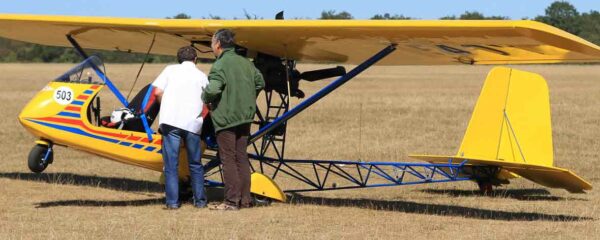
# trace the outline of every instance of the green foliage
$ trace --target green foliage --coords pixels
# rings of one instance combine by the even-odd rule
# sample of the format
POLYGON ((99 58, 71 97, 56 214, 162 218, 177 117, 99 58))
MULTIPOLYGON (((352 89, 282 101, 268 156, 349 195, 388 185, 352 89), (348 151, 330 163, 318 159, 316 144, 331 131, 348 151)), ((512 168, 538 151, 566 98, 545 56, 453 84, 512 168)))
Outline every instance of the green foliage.
POLYGON ((392 15, 388 13, 386 13, 382 15, 381 14, 377 14, 372 17, 371 16, 371 20, 408 20, 412 18, 408 17, 407 17, 403 15, 398 15, 396 14, 392 15))
POLYGON ((444 20, 506 20, 510 18, 503 16, 486 16, 481 13, 476 11, 470 12, 471 11, 467 11, 458 17, 457 17, 453 15, 451 16, 446 16, 439 19, 444 20))
POLYGON ((600 12, 596 11, 591 11, 588 13, 583 13, 581 16, 581 29, 580 35, 581 37, 598 45, 600 45, 600 12))
POLYGON ((551 25, 564 30, 570 33, 577 35, 581 32, 581 17, 579 13, 573 5, 565 1, 556 1, 551 4, 545 11, 545 15, 536 17, 535 20, 551 25))
POLYGON ((319 19, 323 20, 336 19, 353 19, 353 16, 349 13, 345 11, 343 11, 338 13, 337 14, 335 10, 330 10, 326 11, 322 11, 321 16, 319 19))
POLYGON ((167 19, 189 19, 193 18, 191 16, 184 13, 180 13, 172 17, 167 17, 167 19))
POLYGON ((248 13, 244 8, 244 16, 246 20, 256 20, 260 19, 256 14, 252 14, 248 13))

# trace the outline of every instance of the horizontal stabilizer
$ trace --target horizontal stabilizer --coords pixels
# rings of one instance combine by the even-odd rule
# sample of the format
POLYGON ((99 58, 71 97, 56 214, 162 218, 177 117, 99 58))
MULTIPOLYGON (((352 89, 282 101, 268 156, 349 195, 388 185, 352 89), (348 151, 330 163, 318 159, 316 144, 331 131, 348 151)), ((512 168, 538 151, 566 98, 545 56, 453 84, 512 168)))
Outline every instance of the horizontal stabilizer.
POLYGON ((491 166, 497 166, 509 171, 529 180, 544 186, 552 188, 562 188, 572 193, 584 193, 584 190, 592 190, 592 185, 569 170, 555 167, 521 163, 493 160, 470 159, 453 156, 414 155, 410 155, 410 157, 432 163, 447 163, 451 161, 453 163, 461 163, 466 160, 465 166, 472 166, 482 165, 491 166))

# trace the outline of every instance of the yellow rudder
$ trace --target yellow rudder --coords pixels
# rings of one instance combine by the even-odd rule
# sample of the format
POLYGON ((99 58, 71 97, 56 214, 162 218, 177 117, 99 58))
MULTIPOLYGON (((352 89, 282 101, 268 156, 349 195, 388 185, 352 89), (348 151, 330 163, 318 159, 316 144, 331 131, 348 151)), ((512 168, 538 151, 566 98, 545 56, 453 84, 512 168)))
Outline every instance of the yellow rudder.
POLYGON ((491 70, 485 82, 471 118, 460 148, 457 155, 461 157, 476 159, 486 159, 546 166, 553 166, 553 149, 548 86, 543 78, 537 74, 504 67, 497 67, 491 70))

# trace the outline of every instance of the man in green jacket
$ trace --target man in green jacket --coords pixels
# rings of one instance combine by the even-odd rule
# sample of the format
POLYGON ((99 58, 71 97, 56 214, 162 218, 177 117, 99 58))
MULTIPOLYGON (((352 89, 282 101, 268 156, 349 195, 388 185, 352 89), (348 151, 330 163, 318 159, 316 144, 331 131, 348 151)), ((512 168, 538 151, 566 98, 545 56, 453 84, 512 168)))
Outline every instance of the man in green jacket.
POLYGON ((247 58, 235 54, 235 46, 234 33, 227 29, 221 29, 213 35, 211 46, 217 59, 211 68, 208 78, 210 82, 202 94, 202 100, 211 106, 211 116, 216 132, 219 154, 223 167, 223 173, 225 188, 225 202, 210 209, 225 210, 235 210, 251 206, 250 183, 250 168, 247 154, 248 138, 250 131, 250 126, 253 121, 256 110, 256 97, 260 90, 264 88, 265 83, 261 74, 247 58))

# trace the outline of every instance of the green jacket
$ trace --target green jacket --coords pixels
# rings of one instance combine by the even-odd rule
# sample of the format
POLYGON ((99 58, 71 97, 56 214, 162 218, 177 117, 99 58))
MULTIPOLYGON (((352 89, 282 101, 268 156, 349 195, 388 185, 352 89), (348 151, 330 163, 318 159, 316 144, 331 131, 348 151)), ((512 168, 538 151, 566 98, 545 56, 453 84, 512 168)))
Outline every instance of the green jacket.
POLYGON ((232 48, 225 49, 213 65, 208 76, 209 83, 202 93, 202 100, 206 103, 212 104, 211 116, 216 132, 243 124, 253 122, 254 117, 256 110, 256 98, 259 91, 264 88, 265 82, 259 70, 254 67, 253 63, 244 57, 237 55, 232 48))

